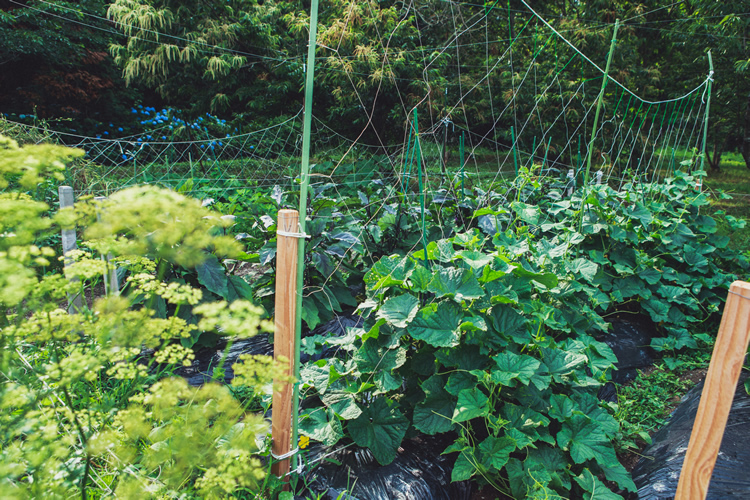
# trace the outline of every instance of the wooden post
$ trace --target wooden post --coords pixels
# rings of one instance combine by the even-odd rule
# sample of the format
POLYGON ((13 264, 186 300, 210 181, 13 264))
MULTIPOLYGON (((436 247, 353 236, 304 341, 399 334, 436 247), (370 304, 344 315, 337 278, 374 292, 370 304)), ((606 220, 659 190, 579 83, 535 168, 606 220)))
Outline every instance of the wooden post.
POLYGON ((706 378, 678 484, 675 498, 679 500, 701 500, 705 499, 726 425, 740 373, 743 365, 750 338, 750 283, 736 281, 731 285, 706 378))
MULTIPOLYGON (((274 356, 277 361, 282 356, 288 365, 287 376, 294 377, 295 333, 296 322, 298 237, 293 234, 298 232, 299 214, 297 210, 280 210, 278 214, 277 233, 277 252, 275 310, 274 356)), ((274 457, 284 457, 273 463, 271 472, 278 477, 285 478, 290 470, 289 454, 291 447, 293 384, 284 382, 280 391, 274 390, 272 406, 272 453, 274 457)))
MULTIPOLYGON (((77 249, 76 236, 76 229, 64 229, 61 231, 62 241, 62 245, 64 260, 64 265, 66 269, 73 263, 71 258, 67 258, 67 253, 73 250, 77 249)), ((74 195, 73 188, 69 186, 59 186, 58 190, 60 203, 60 208, 74 207, 74 195)), ((68 301, 68 312, 73 315, 83 308, 81 293, 77 294, 69 294, 68 301)), ((72 281, 79 281, 76 279, 69 279, 72 281)))

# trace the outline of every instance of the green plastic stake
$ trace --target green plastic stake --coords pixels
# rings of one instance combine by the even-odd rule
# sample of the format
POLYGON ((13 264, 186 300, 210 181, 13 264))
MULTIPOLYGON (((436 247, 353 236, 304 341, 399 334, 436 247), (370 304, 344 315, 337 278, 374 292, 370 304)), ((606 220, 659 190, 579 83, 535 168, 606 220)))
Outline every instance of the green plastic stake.
POLYGON ((707 135, 709 124, 709 113, 713 76, 714 72, 711 51, 709 50, 707 54, 708 55, 709 67, 710 70, 707 85, 707 94, 705 118, 705 123, 702 148, 703 154, 701 158, 701 170, 704 170, 704 165, 707 152, 706 153, 707 143, 707 135))
POLYGON ((459 149, 460 153, 461 175, 461 186, 462 198, 465 199, 465 193, 464 184, 465 178, 464 163, 465 165, 464 156, 464 131, 462 131, 460 138, 459 149))
MULTIPOLYGON (((409 157, 411 142, 413 128, 409 127, 409 132, 405 157, 405 162, 409 161, 410 155, 409 157)), ((406 187, 408 187, 408 176, 405 181, 403 175, 401 179, 402 194, 405 198, 406 191, 406 187)), ((409 164, 409 176, 411 168, 411 161, 409 164)), ((403 166, 406 167, 406 165, 403 166)))
MULTIPOLYGON (((305 234, 307 207, 307 200, 309 185, 309 170, 311 123, 313 100, 313 93, 318 11, 318 0, 312 0, 311 5, 309 38, 307 60, 303 128, 303 141, 301 163, 299 209, 299 232, 305 234)), ((295 337, 294 370, 296 382, 293 387, 292 406, 292 446, 296 448, 298 441, 299 397, 301 332, 302 326, 302 292, 304 284, 304 271, 305 239, 301 237, 298 246, 296 325, 295 337)), ((299 458, 295 453, 292 457, 292 469, 297 470, 299 458)))
POLYGON ((425 199, 422 176, 421 159, 421 151, 419 145, 418 122, 417 110, 415 107, 414 112, 415 140, 415 144, 414 148, 416 152, 416 159, 418 174, 418 184, 420 192, 421 217, 422 237, 424 252, 424 258, 427 269, 431 269, 431 266, 428 260, 426 234, 425 207, 425 199))
POLYGON ((535 154, 536 146, 536 142, 537 138, 536 135, 533 139, 533 143, 531 155, 531 168, 533 168, 535 154))
POLYGON ((593 126, 587 154, 587 165, 584 177, 584 185, 588 185, 591 165, 591 161, 593 150, 593 146, 597 130, 600 112, 603 101, 605 89, 609 78, 609 71, 617 40, 617 33, 620 21, 617 19, 615 24, 606 66, 601 88, 598 98, 597 107, 595 113, 594 122, 593 126))
POLYGON ((517 153, 515 135, 513 126, 511 126, 512 148, 513 157, 514 163, 514 167, 515 175, 517 178, 518 174, 518 164, 517 153))

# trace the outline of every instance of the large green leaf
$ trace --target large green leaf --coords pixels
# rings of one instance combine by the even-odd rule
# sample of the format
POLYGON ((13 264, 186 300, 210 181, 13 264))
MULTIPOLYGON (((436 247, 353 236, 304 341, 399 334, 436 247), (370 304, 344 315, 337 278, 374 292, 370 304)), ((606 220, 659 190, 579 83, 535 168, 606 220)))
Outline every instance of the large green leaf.
POLYGON ((478 446, 480 452, 481 462, 486 468, 493 468, 498 471, 502 469, 508 461, 510 455, 516 448, 515 441, 507 437, 498 437, 490 436, 483 441, 478 446))
POLYGON ((543 470, 550 474, 550 486, 555 488, 569 490, 571 485, 570 476, 568 470, 568 461, 562 451, 558 447, 539 443, 537 447, 528 449, 526 459, 523 464, 530 470, 543 470))
POLYGON ((577 408, 575 402, 566 395, 553 395, 550 399, 550 408, 548 413, 550 417, 562 423, 572 417, 573 413, 577 408))
POLYGON ((644 227, 649 225, 653 220, 652 214, 645 206, 640 203, 635 203, 632 207, 628 207, 623 212, 630 217, 639 220, 644 227))
POLYGON ((591 282, 598 271, 598 265, 590 260, 583 258, 578 258, 566 264, 567 270, 577 275, 582 276, 586 281, 591 282))
POLYGON ((512 270, 513 274, 521 278, 527 278, 540 284, 547 288, 554 288, 558 283, 558 278, 554 273, 544 272, 536 273, 525 269, 521 267, 517 267, 512 270))
POLYGON ((516 458, 511 458, 506 467, 512 493, 515 498, 530 500, 557 500, 561 498, 557 493, 549 489, 547 485, 552 481, 552 475, 544 469, 536 467, 529 467, 526 462, 522 462, 516 458))
POLYGON ((660 285, 657 292, 669 302, 674 303, 691 306, 697 305, 696 300, 689 295, 689 291, 682 287, 667 285, 660 285))
POLYGON ((538 224, 541 214, 540 208, 536 206, 517 201, 511 202, 511 208, 516 214, 519 219, 526 223, 534 225, 538 224))
POLYGON ((409 426, 409 420, 398 410, 398 404, 380 396, 366 408, 359 417, 347 423, 347 429, 356 443, 360 446, 369 448, 378 462, 382 465, 386 465, 392 462, 396 456, 397 451, 409 426))
POLYGON ((456 482, 469 480, 477 471, 476 465, 476 460, 473 455, 473 450, 468 447, 463 449, 462 449, 454 464, 451 475, 451 481, 456 482))
POLYGON ((504 304, 497 304, 492 307, 490 311, 490 324, 495 332, 506 338, 512 339, 519 344, 525 344, 531 341, 531 336, 527 329, 527 319, 512 307, 504 304))
POLYGON ((449 431, 453 425, 452 418, 455 408, 456 403, 455 399, 444 390, 440 395, 431 395, 415 407, 413 418, 413 424, 416 429, 429 435, 432 435, 449 431))
POLYGON ((453 244, 448 240, 442 239, 437 242, 433 241, 428 244, 427 249, 428 258, 434 260, 445 263, 449 262, 454 258, 456 254, 453 248, 453 244))
POLYGON ((638 271, 638 276, 649 284, 653 285, 657 283, 661 280, 662 274, 661 272, 654 268, 646 268, 639 272, 638 271))
POLYGON ((557 383, 570 383, 569 377, 578 369, 582 369, 588 358, 583 354, 554 349, 542 348, 542 361, 546 366, 550 374, 557 383))
POLYGON ((483 417, 489 415, 489 399, 479 388, 475 387, 474 388, 462 390, 458 395, 458 400, 455 407, 452 418, 453 422, 464 422, 479 417, 483 417))
POLYGON ((210 291, 226 299, 228 294, 228 279, 225 273, 225 270, 215 255, 209 254, 203 262, 196 267, 199 282, 203 285, 210 291))
POLYGON ((226 297, 228 301, 233 301, 237 299, 252 300, 253 298, 253 291, 250 285, 240 276, 230 275, 228 278, 227 288, 228 292, 226 297))
POLYGON ((330 378, 330 366, 322 360, 312 364, 306 364, 300 371, 300 378, 302 382, 311 385, 321 394, 325 394, 329 384, 330 378))
POLYGON ((313 330, 320 322, 319 312, 318 309, 312 300, 303 300, 301 313, 302 319, 307 325, 310 330, 313 330))
POLYGON ((431 282, 433 277, 433 273, 423 266, 418 264, 413 271, 410 277, 411 287, 411 291, 416 292, 426 292, 430 282, 431 282))
POLYGON ((480 273, 487 265, 493 263, 494 257, 485 253, 469 250, 464 250, 459 252, 459 256, 477 273, 480 273))
POLYGON ((300 433, 307 436, 328 446, 333 446, 343 437, 342 424, 331 409, 327 410, 323 408, 316 408, 307 413, 300 415, 299 427, 300 433))
POLYGON ((583 415, 577 415, 563 423, 561 430, 557 435, 557 444, 564 450, 569 451, 574 462, 580 464, 592 459, 596 461, 602 468, 613 467, 619 464, 611 442, 598 424, 592 423, 590 419, 583 415))
POLYGON ((685 245, 685 249, 684 258, 685 262, 689 265, 696 271, 700 273, 707 273, 709 270, 709 262, 707 258, 703 255, 697 252, 692 250, 689 245, 685 245))
POLYGON ((391 371, 403 365, 406 360, 406 349, 401 347, 394 349, 389 349, 380 345, 377 339, 369 338, 365 342, 357 352, 354 358, 358 371, 363 374, 375 373, 382 371, 391 371))
POLYGON ((491 380, 495 383, 511 387, 515 386, 515 379, 527 386, 541 364, 539 360, 527 355, 519 355, 509 351, 506 351, 493 357, 497 367, 491 371, 491 380))
POLYGON ((652 320, 657 323, 659 322, 668 321, 668 316, 670 305, 662 300, 654 297, 649 300, 642 302, 642 308, 649 312, 652 320))
POLYGON ((373 266, 365 275, 364 280, 370 290, 377 293, 381 293, 386 289, 393 286, 402 286, 414 270, 415 266, 415 262, 407 257, 401 257, 396 254, 391 256, 382 258, 377 262, 373 266))
POLYGON ((457 396, 464 390, 477 386, 477 378, 465 371, 458 371, 451 374, 445 387, 446 391, 455 396, 457 396))
POLYGON ((501 413, 504 418, 509 422, 506 428, 507 435, 515 440, 516 444, 519 449, 533 444, 540 440, 554 445, 554 439, 549 433, 549 428, 550 420, 542 414, 530 408, 522 407, 511 403, 507 403, 502 406, 501 413))
POLYGON ((584 469, 582 474, 574 478, 576 482, 580 485, 583 490, 589 494, 584 497, 587 500, 622 500, 623 497, 614 493, 603 483, 588 469, 584 469))
POLYGON ((362 410, 356 402, 354 395, 349 392, 338 389, 336 390, 330 390, 321 396, 322 402, 333 411, 334 411, 336 415, 345 420, 349 420, 357 418, 362 414, 362 410))
POLYGON ((592 421, 600 427, 607 437, 612 438, 619 432, 619 425, 615 419, 605 408, 601 407, 598 399, 592 393, 576 391, 570 397, 576 404, 578 409, 592 421))
POLYGON ((475 299, 484 296, 484 291, 479 284, 471 269, 445 268, 438 270, 435 274, 428 287, 428 291, 434 293, 437 298, 446 296, 460 302, 465 299, 475 299))
POLYGON ((388 323, 396 327, 402 328, 407 326, 415 317, 419 309, 419 301, 417 297, 409 294, 404 294, 387 299, 377 313, 377 317, 385 319, 388 323))
POLYGON ((458 344, 460 336, 460 325, 463 319, 463 312, 460 306, 454 302, 442 302, 431 304, 421 309, 418 313, 416 317, 407 328, 408 333, 416 339, 423 340, 429 344, 436 347, 451 347, 458 344))
POLYGON ((627 276, 627 277, 615 280, 613 283, 613 287, 612 296, 618 301, 622 301, 636 295, 639 295, 647 299, 651 297, 651 293, 642 280, 636 276, 627 276))

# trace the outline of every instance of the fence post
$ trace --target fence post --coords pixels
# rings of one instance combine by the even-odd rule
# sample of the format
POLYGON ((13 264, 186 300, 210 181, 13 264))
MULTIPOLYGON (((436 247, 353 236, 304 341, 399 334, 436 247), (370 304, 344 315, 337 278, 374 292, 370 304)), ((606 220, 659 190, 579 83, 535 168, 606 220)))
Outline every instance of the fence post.
POLYGON ((750 338, 750 283, 735 281, 731 286, 728 294, 701 397, 679 480, 675 498, 681 500, 704 500, 706 496, 725 428, 750 338))
MULTIPOLYGON (((76 236, 76 229, 64 229, 61 231, 62 241, 62 245, 64 260, 64 266, 68 275, 67 269, 73 262, 71 258, 67 257, 68 252, 77 249, 76 236)), ((58 191, 61 209, 74 206, 74 195, 73 188, 69 186, 59 186, 58 191)), ((73 315, 83 308, 82 298, 80 293, 69 294, 68 299, 68 312, 73 315)), ((78 278, 69 278, 70 282, 78 281, 78 278)))
MULTIPOLYGON (((275 309, 274 358, 278 360, 283 357, 288 366, 286 375, 294 377, 295 335, 297 299, 297 275, 298 239, 299 211, 285 209, 278 212, 277 233, 277 258, 275 309)), ((285 478, 291 469, 289 459, 291 446, 293 403, 293 383, 283 382, 279 391, 274 388, 272 406, 272 455, 277 461, 272 464, 272 473, 278 477, 285 478)))
MULTIPOLYGON (((113 266, 111 262, 113 257, 110 251, 106 256, 102 256, 102 258, 106 263, 106 271, 103 277, 104 281, 106 296, 115 295, 119 295, 119 283, 117 275, 117 270, 115 266, 113 266)), ((100 206, 103 201, 106 200, 107 197, 99 196, 94 198, 99 204, 97 208, 97 222, 101 221, 100 206)))
POLYGON ((574 169, 569 169, 568 173, 567 174, 567 180, 568 190, 567 194, 568 196, 572 196, 575 186, 575 173, 574 169))

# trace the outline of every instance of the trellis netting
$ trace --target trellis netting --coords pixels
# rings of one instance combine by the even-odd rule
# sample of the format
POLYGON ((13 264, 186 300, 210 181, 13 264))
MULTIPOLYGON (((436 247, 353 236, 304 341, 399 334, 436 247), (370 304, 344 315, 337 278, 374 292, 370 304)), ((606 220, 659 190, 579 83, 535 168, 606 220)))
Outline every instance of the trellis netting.
MULTIPOLYGON (((313 184, 357 182, 357 164, 367 158, 378 179, 398 185, 401 195, 413 193, 418 172, 424 173, 424 191, 433 196, 439 188, 459 194, 480 185, 485 191, 511 179, 524 167, 542 178, 551 177, 580 186, 589 154, 592 161, 592 179, 619 185, 626 178, 658 179, 681 167, 694 166, 701 151, 710 77, 683 95, 658 100, 641 97, 606 72, 566 37, 581 39, 580 32, 558 20, 549 23, 524 2, 524 10, 505 9, 498 1, 484 6, 446 1, 433 12, 445 26, 439 35, 395 49, 392 39, 401 35, 404 23, 412 23, 420 35, 423 15, 410 3, 398 11, 398 24, 362 27, 373 38, 365 50, 350 40, 346 26, 322 28, 319 38, 316 68, 316 99, 333 97, 351 106, 339 114, 351 120, 329 119, 323 110, 313 112, 313 184), (610 79, 595 132, 591 129, 603 77, 610 79), (415 164, 415 149, 419 150, 420 165, 415 164)), ((76 193, 100 195, 128 185, 150 183, 182 188, 183 192, 221 196, 247 188, 295 187, 302 140, 302 111, 300 102, 296 111, 271 126, 243 132, 223 127, 220 119, 210 115, 188 120, 169 110, 133 109, 147 131, 125 136, 114 128, 92 137, 47 129, 39 136, 86 150, 86 161, 69 174, 76 193)), ((588 38, 608 41, 614 26, 599 24, 586 27, 588 38)), ((348 23, 360 22, 373 7, 364 2, 359 22, 352 13, 342 20, 348 23)), ((24 127, 7 121, 5 128, 24 127)), ((622 73, 615 62, 612 74, 622 73)))
MULTIPOLYGON (((571 39, 599 44, 601 57, 609 46, 618 55, 611 24, 586 25, 585 32, 558 19, 549 22, 524 3, 523 10, 506 9, 497 2, 482 6, 453 2, 441 2, 432 13, 444 29, 430 31, 430 38, 420 38, 425 17, 412 3, 392 12, 391 22, 378 23, 370 2, 352 3, 350 15, 322 27, 318 38, 315 71, 315 103, 312 110, 310 188, 309 233, 327 233, 328 245, 309 252, 322 277, 305 281, 305 321, 311 328, 331 318, 318 316, 317 310, 335 310, 352 299, 332 290, 331 279, 368 241, 377 243, 372 259, 393 250, 409 251, 443 236, 451 217, 471 217, 477 209, 501 207, 554 185, 563 196, 571 196, 586 179, 621 189, 626 182, 662 180, 677 169, 694 169, 701 165, 712 73, 685 94, 657 100, 641 96, 617 80, 619 59, 615 57, 609 75, 571 39), (354 21, 369 37, 366 47, 346 27, 354 21), (517 178, 525 179, 525 189, 512 189, 517 178), (358 228, 337 231, 355 220, 358 228), (431 217, 434 227, 426 228, 425 219, 431 217)), ((131 110, 146 131, 128 135, 113 123, 92 137, 4 120, 5 133, 35 140, 48 140, 84 149, 86 157, 68 171, 66 181, 80 195, 104 195, 133 184, 165 185, 203 200, 238 205, 261 193, 278 206, 296 207, 300 185, 303 111, 300 102, 289 114, 255 130, 250 122, 238 130, 212 114, 188 119, 177 111, 138 107, 131 110)), ((274 252, 260 250, 261 262, 269 262, 274 252)), ((273 206, 263 205, 267 211, 265 223, 276 214, 273 206)), ((302 53, 289 57, 299 63, 302 53)))
MULTIPOLYGON (((313 150, 307 232, 318 236, 327 231, 329 240, 308 252, 320 279, 307 279, 303 291, 303 318, 310 329, 330 319, 321 312, 341 310, 343 304, 356 305, 357 283, 338 282, 336 276, 367 242, 378 242, 380 250, 369 253, 372 260, 388 252, 387 231, 404 252, 443 236, 440 207, 459 207, 451 216, 524 201, 530 190, 508 189, 518 178, 531 179, 540 189, 553 184, 563 196, 572 196, 586 179, 620 189, 627 183, 660 180, 679 170, 700 166, 712 74, 684 94, 658 100, 640 95, 600 68, 574 40, 581 34, 558 20, 552 23, 538 15, 524 2, 524 11, 505 9, 496 2, 485 6, 443 1, 434 13, 446 28, 430 38, 398 46, 391 43, 407 23, 418 28, 425 19, 413 4, 404 4, 393 23, 372 23, 366 28, 372 40, 365 48, 349 39, 347 26, 368 16, 346 16, 341 23, 322 29, 317 47, 315 99, 328 101, 328 111, 313 109, 310 141, 313 150), (429 210, 436 227, 428 230, 424 216, 429 210), (409 223, 419 230, 406 232, 409 223)), ((67 181, 79 195, 107 195, 126 186, 148 184, 167 186, 205 200, 241 201, 263 192, 279 206, 290 205, 299 191, 303 114, 301 101, 288 115, 263 128, 230 129, 214 115, 188 119, 174 111, 133 108, 146 131, 131 135, 113 126, 92 137, 7 121, 2 124, 6 134, 56 142, 84 149, 86 157, 67 172, 67 181)), ((614 25, 603 24, 587 27, 588 35, 600 37, 608 47, 614 25)), ((269 263, 274 254, 265 246, 258 251, 261 263, 269 263)), ((372 9, 370 2, 352 2, 353 8, 372 9)))

